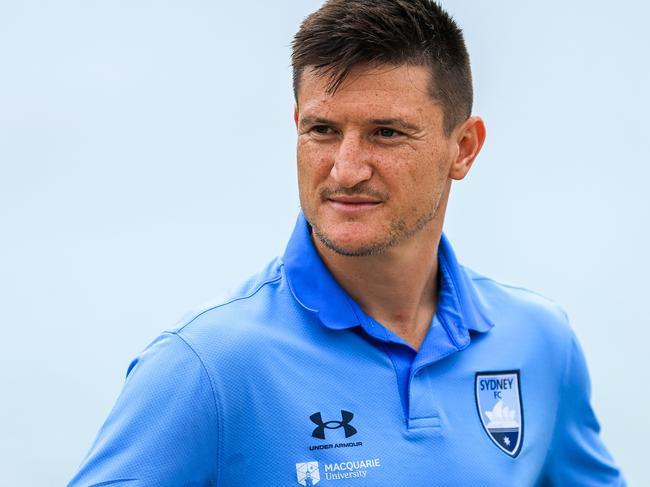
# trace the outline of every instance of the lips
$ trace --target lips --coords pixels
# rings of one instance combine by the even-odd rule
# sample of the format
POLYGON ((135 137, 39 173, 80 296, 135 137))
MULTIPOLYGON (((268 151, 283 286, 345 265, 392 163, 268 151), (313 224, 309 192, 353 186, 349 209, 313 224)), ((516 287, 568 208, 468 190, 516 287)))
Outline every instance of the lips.
POLYGON ((382 202, 374 198, 371 198, 359 196, 338 196, 334 197, 328 198, 329 201, 337 203, 346 204, 377 204, 382 202))
POLYGON ((388 194, 360 184, 357 188, 324 188, 320 191, 321 201, 330 209, 340 214, 354 215, 358 215, 364 212, 370 212, 382 206, 389 198, 388 194))
POLYGON ((382 202, 376 199, 358 196, 339 196, 327 199, 329 206, 338 211, 349 213, 370 210, 379 206, 382 202))

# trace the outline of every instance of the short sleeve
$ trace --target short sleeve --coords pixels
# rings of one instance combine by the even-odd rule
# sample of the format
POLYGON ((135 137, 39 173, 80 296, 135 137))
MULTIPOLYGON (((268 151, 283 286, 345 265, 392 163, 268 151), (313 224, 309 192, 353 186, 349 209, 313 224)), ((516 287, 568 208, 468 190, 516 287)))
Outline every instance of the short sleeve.
POLYGON ((69 487, 103 485, 147 486, 216 485, 218 445, 218 416, 211 382, 201 360, 181 337, 174 333, 163 333, 130 365, 124 387, 114 407, 69 487))
POLYGON ((576 337, 571 333, 571 340, 561 393, 553 440, 547 461, 542 486, 546 487, 557 486, 621 487, 626 485, 622 475, 599 435, 600 427, 590 403, 591 387, 585 358, 576 337))

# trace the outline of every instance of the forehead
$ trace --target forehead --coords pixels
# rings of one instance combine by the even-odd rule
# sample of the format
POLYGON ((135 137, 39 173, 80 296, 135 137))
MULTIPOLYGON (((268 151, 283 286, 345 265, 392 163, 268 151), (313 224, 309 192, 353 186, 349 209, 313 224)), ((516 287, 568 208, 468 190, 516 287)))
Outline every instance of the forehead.
POLYGON ((441 107, 430 95, 431 74, 428 67, 403 64, 396 66, 362 66, 353 69, 334 93, 329 93, 330 77, 312 68, 305 69, 301 79, 297 100, 300 113, 305 114, 319 113, 324 111, 336 115, 343 115, 352 113, 361 114, 367 112, 383 117, 400 115, 401 116, 434 115, 438 118, 442 115, 441 107))

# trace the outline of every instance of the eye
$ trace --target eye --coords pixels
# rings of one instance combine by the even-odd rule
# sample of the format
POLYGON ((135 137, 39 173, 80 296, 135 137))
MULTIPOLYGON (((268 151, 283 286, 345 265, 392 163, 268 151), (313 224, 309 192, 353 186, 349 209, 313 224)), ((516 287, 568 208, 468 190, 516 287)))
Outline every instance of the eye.
POLYGON ((330 135, 332 132, 332 128, 326 125, 315 125, 317 126, 313 126, 310 130, 314 133, 320 135, 330 135))
POLYGON ((402 134, 396 130, 389 128, 384 128, 386 127, 382 128, 379 128, 376 133, 381 137, 384 138, 394 138, 402 134))

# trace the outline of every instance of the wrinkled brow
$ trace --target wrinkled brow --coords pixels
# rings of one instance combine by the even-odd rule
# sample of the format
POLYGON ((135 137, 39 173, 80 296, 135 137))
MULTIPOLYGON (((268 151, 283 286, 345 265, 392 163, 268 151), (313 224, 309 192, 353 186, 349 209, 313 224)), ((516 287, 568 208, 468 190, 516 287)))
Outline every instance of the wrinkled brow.
MULTIPOLYGON (((402 118, 397 117, 393 118, 388 118, 372 119, 368 121, 370 124, 380 126, 387 126, 399 128, 408 131, 416 132, 422 129, 418 126, 408 122, 402 118)), ((319 117, 306 116, 300 119, 300 126, 317 125, 327 125, 332 126, 337 124, 333 121, 325 118, 319 117)))

